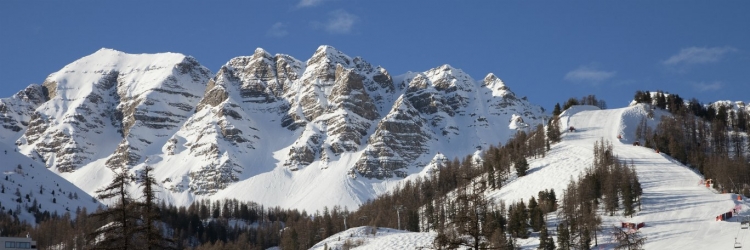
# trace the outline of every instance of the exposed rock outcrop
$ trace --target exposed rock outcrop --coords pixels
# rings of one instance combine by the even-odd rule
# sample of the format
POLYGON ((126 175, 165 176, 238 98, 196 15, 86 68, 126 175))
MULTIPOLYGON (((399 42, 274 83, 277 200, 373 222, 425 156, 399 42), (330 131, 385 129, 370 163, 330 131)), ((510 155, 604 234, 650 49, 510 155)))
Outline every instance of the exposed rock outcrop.
POLYGON ((382 67, 372 65, 360 57, 350 57, 330 46, 320 46, 306 62, 281 54, 272 55, 259 47, 252 55, 232 58, 213 75, 191 57, 172 53, 135 55, 104 49, 74 62, 48 77, 41 85, 32 85, 12 97, 0 100, 0 139, 16 143, 20 151, 59 172, 79 171, 83 167, 137 170, 147 164, 153 166, 164 190, 190 197, 194 195, 210 196, 240 182, 251 180, 272 172, 274 178, 288 178, 317 171, 343 171, 353 178, 399 178, 422 171, 425 165, 437 166, 433 156, 454 157, 506 140, 514 133, 508 124, 540 124, 543 116, 540 108, 515 95, 499 78, 491 74, 478 82, 459 69, 445 65, 423 72, 394 76, 382 67))

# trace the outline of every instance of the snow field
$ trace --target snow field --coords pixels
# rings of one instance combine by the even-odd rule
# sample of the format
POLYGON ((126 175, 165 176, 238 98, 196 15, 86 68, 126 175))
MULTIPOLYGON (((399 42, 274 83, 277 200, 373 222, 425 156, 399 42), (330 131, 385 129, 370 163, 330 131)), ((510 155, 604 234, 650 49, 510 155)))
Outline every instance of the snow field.
MULTIPOLYGON (((735 237, 742 246, 750 247, 750 229, 741 229, 738 215, 727 221, 715 221, 716 216, 729 211, 737 206, 741 207, 740 215, 750 215, 746 198, 738 202, 734 194, 719 194, 699 184, 703 177, 691 169, 649 148, 632 146, 635 128, 647 112, 644 106, 638 105, 619 109, 603 110, 588 106, 576 106, 563 113, 561 127, 565 129, 573 125, 577 132, 564 132, 562 142, 552 146, 546 157, 529 160, 530 168, 527 176, 510 180, 499 190, 488 192, 488 197, 498 202, 503 199, 508 203, 522 199, 526 201, 541 190, 554 188, 560 200, 566 186, 572 178, 577 180, 579 175, 590 166, 593 160, 593 148, 595 141, 603 139, 612 142, 615 153, 621 161, 633 162, 643 188, 642 210, 630 219, 617 214, 613 216, 602 216, 602 230, 598 233, 596 249, 612 249, 616 246, 612 234, 612 226, 619 226, 621 222, 644 222, 646 226, 639 231, 647 238, 645 249, 734 249, 735 237), (622 141, 616 138, 622 134, 622 141)), ((397 232, 392 234, 385 234, 367 239, 358 249, 412 249, 431 242, 435 233, 397 232)), ((528 239, 518 239, 521 249, 535 249, 538 245, 538 232, 528 239)), ((548 226, 552 235, 556 239, 556 225, 558 221, 554 213, 548 215, 548 226)), ((322 249, 322 243, 337 244, 339 235, 334 235, 314 247, 322 249)), ((647 122, 648 126, 655 126, 662 115, 669 115, 656 110, 654 119, 647 122)), ((351 229, 340 234, 356 236, 359 229, 351 229)))

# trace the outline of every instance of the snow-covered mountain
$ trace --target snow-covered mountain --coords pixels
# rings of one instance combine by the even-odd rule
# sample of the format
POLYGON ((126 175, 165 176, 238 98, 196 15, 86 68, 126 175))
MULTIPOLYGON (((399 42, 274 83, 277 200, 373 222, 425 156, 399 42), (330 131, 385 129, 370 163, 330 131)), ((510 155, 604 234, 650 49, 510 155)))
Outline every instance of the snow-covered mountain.
POLYGON ((18 150, 90 193, 109 182, 114 168, 125 167, 134 172, 150 164, 162 188, 161 197, 180 206, 199 198, 236 198, 274 205, 312 210, 337 205, 353 208, 396 185, 406 177, 420 173, 436 155, 446 158, 460 157, 490 145, 504 142, 518 130, 543 123, 543 109, 517 96, 496 75, 490 74, 476 81, 460 69, 445 65, 426 71, 393 76, 382 67, 373 65, 359 57, 351 57, 330 46, 320 46, 306 62, 281 54, 273 55, 259 48, 253 55, 233 58, 214 75, 191 57, 173 53, 135 55, 104 49, 76 61, 47 77, 42 85, 32 85, 12 97, 0 99, 0 142, 17 145, 18 150))
POLYGON ((102 204, 82 190, 58 175, 46 169, 44 164, 30 159, 24 155, 17 152, 14 146, 0 142, 0 159, 2 159, 0 181, 0 208, 6 213, 16 216, 21 220, 31 223, 35 222, 34 212, 43 213, 62 215, 68 212, 74 217, 77 209, 85 209, 92 212, 102 204))
MULTIPOLYGON (((745 196, 738 200, 738 194, 722 193, 705 186, 702 176, 694 169, 684 165, 665 154, 646 147, 633 146, 638 125, 645 119, 647 126, 654 128, 663 118, 672 116, 669 112, 642 104, 637 104, 628 107, 602 110, 594 106, 574 106, 560 114, 561 128, 575 126, 576 132, 564 132, 560 143, 553 144, 545 157, 529 159, 529 169, 526 176, 510 178, 500 189, 486 191, 485 195, 496 203, 502 201, 506 203, 528 201, 530 197, 538 195, 539 191, 553 189, 560 195, 571 180, 576 180, 590 168, 594 161, 594 146, 597 141, 606 140, 612 143, 614 152, 619 159, 633 164, 643 189, 642 203, 634 216, 624 216, 621 211, 614 214, 600 213, 602 224, 593 249, 617 249, 618 244, 613 236, 614 228, 620 228, 623 222, 646 224, 638 230, 646 240, 643 249, 732 249, 750 245, 749 231, 740 226, 740 221, 746 216, 750 216, 750 204, 745 196), (737 209, 735 216, 727 221, 717 221, 715 216, 737 209)), ((311 249, 332 249, 355 245, 357 249, 405 249, 432 248, 437 232, 412 232, 380 227, 355 227, 330 236, 314 245, 311 249)), ((535 232, 527 239, 518 238, 514 240, 520 249, 537 249, 539 245, 539 233, 535 232)), ((554 212, 549 214, 546 222, 552 236, 556 239, 558 234, 556 227, 561 221, 554 212)), ((435 162, 445 161, 439 157, 435 162)))

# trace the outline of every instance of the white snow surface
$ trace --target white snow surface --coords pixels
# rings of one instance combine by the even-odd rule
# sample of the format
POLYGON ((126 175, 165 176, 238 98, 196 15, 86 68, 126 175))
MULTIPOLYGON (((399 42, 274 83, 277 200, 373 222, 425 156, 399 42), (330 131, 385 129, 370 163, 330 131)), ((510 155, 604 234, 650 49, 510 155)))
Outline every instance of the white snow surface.
MULTIPOLYGON (((647 238, 645 249, 732 249, 736 239, 743 246, 750 246, 750 229, 741 229, 738 215, 728 221, 715 221, 716 216, 728 212, 737 206, 741 208, 739 215, 750 215, 745 197, 739 202, 734 194, 721 194, 700 184, 703 176, 667 156, 645 147, 632 146, 636 126, 647 113, 647 109, 643 104, 625 108, 602 110, 592 106, 575 106, 562 113, 562 127, 575 126, 576 132, 564 132, 562 142, 553 145, 545 158, 529 159, 530 169, 525 177, 512 179, 499 190, 491 191, 486 194, 496 202, 504 200, 508 203, 522 199, 526 201, 540 191, 553 188, 560 199, 565 188, 571 179, 576 179, 593 162, 593 148, 595 141, 603 139, 612 142, 615 153, 620 159, 634 164, 644 191, 642 198, 642 210, 631 218, 621 216, 622 210, 614 216, 602 216, 602 230, 598 235, 598 246, 592 249, 611 249, 615 247, 611 229, 623 222, 644 222, 646 226, 639 231, 647 238), (622 134, 622 141, 616 138, 622 134)), ((434 238, 435 233, 418 233, 384 229, 379 229, 376 236, 365 236, 363 228, 355 228, 330 237, 312 248, 321 250, 325 242, 329 248, 341 245, 347 236, 354 235, 353 239, 362 239, 363 245, 356 249, 412 249, 430 244, 434 238)), ((531 238, 517 241, 523 249, 535 249, 538 245, 538 233, 533 233, 531 238)), ((550 213, 548 226, 556 240, 556 216, 550 213)), ((660 118, 668 113, 656 110, 655 118, 647 122, 651 126, 655 126, 660 118)))
POLYGON ((422 233, 412 232, 388 228, 378 228, 366 226, 362 226, 349 229, 329 237, 310 248, 312 250, 335 249, 343 249, 344 244, 348 241, 350 245, 359 245, 353 249, 371 249, 375 250, 394 249, 418 249, 424 247, 431 250, 432 242, 436 234, 434 233, 422 233))
MULTIPOLYGON (((291 169, 283 166, 296 142, 307 142, 307 137, 320 134, 325 127, 316 122, 336 114, 325 114, 294 132, 279 125, 281 117, 276 113, 264 111, 273 109, 275 104, 243 104, 238 92, 230 90, 228 99, 217 107, 201 109, 187 120, 180 129, 173 134, 146 138, 157 142, 152 145, 165 145, 160 142, 169 138, 176 139, 173 155, 168 155, 166 147, 144 150, 142 162, 132 167, 130 171, 135 172, 147 165, 153 166, 156 179, 163 184, 158 195, 174 205, 187 205, 198 199, 235 199, 258 202, 267 206, 278 206, 313 211, 336 205, 354 210, 366 201, 386 192, 404 181, 424 174, 426 165, 437 155, 445 154, 445 158, 460 157, 491 145, 506 141, 515 131, 501 124, 517 123, 518 118, 524 117, 526 123, 535 124, 541 123, 542 114, 538 107, 516 98, 503 82, 493 75, 488 75, 484 82, 474 80, 464 72, 447 65, 423 73, 415 74, 426 78, 429 84, 442 82, 460 88, 455 95, 461 95, 469 103, 453 118, 442 112, 432 115, 441 121, 432 128, 434 137, 427 145, 430 154, 425 154, 407 169, 403 169, 410 177, 404 178, 369 179, 360 177, 352 178, 352 168, 368 145, 363 143, 357 151, 343 153, 337 157, 330 152, 328 160, 319 160, 301 168, 291 169), (213 194, 197 195, 186 190, 191 181, 188 176, 207 166, 228 161, 238 163, 242 167, 235 168, 238 180, 213 194), (231 120, 231 125, 244 131, 243 135, 251 141, 234 147, 221 137, 219 125, 228 121, 229 117, 218 118, 214 113, 219 112, 221 105, 239 105, 243 119, 231 120), (192 152, 191 144, 208 149, 211 144, 219 144, 223 154, 215 159, 197 156, 192 152), (507 104, 499 96, 512 96, 507 104)), ((111 181, 111 171, 103 167, 105 159, 100 158, 70 173, 61 173, 64 177, 92 194, 95 190, 111 181)), ((325 59, 346 62, 357 61, 330 47, 322 45, 316 54, 325 52, 330 58, 325 59)), ((317 68, 309 66, 303 69, 302 81, 317 68)), ((399 93, 374 92, 370 94, 395 98, 399 93)), ((327 137, 324 145, 330 144, 337 138, 327 137)), ((292 88, 300 88, 301 79, 292 84, 292 88)), ((131 192, 138 193, 137 187, 133 186, 131 192)), ((375 130, 374 123, 368 134, 375 130)), ((382 103, 393 104, 388 100, 382 103)), ((383 110, 385 114, 390 107, 383 110)))
POLYGON ((61 216, 68 212, 74 217, 77 209, 84 208, 89 212, 93 212, 102 204, 95 200, 84 191, 46 168, 44 164, 32 160, 22 154, 15 151, 15 147, 0 142, 0 172, 0 183, 4 190, 0 195, 0 201, 1 207, 6 213, 12 210, 13 214, 18 216, 19 220, 25 221, 34 224, 35 220, 33 214, 28 211, 27 207, 33 206, 35 200, 40 211, 47 211, 61 216), (16 195, 16 191, 20 192, 20 197, 16 195), (68 198, 69 193, 74 199, 68 198), (21 203, 16 202, 21 197, 21 203), (28 201, 26 195, 30 196, 28 201))

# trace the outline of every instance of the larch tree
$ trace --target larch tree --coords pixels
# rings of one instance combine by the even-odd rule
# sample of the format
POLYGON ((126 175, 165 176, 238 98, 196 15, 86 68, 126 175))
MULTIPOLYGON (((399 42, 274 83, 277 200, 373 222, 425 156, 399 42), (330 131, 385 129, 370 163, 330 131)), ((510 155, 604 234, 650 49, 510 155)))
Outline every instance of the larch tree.
POLYGON ((95 212, 92 216, 109 223, 93 231, 86 240, 91 244, 93 249, 135 249, 133 242, 134 238, 136 223, 135 225, 134 205, 131 197, 127 190, 133 178, 126 169, 122 168, 115 171, 114 178, 110 184, 96 191, 98 200, 116 199, 114 204, 107 209, 95 212))
POLYGON ((142 223, 136 227, 144 241, 143 249, 174 249, 173 244, 174 242, 169 238, 164 237, 158 223, 162 222, 161 221, 158 209, 158 200, 154 186, 156 185, 156 181, 153 176, 153 167, 147 165, 141 172, 139 177, 141 190, 143 194, 142 201, 136 203, 140 210, 142 223))

